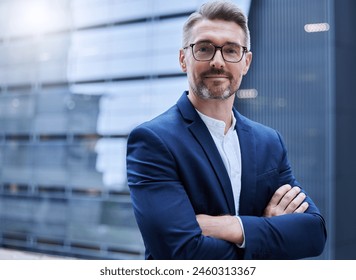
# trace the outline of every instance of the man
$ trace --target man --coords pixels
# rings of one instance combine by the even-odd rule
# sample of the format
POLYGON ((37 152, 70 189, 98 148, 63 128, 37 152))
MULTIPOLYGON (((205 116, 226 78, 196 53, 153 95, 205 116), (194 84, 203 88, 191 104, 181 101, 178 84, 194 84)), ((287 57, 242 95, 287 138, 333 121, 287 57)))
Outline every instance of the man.
POLYGON ((316 256, 322 253, 326 240, 325 223, 314 203, 299 186, 293 175, 287 157, 286 149, 278 132, 244 117, 233 108, 234 98, 243 77, 248 71, 252 59, 247 19, 233 3, 216 1, 204 4, 198 12, 192 14, 184 25, 183 44, 179 57, 182 70, 187 73, 189 88, 172 108, 156 118, 141 125, 132 131, 128 139, 127 162, 127 174, 135 214, 146 248, 146 259, 296 259, 316 256))

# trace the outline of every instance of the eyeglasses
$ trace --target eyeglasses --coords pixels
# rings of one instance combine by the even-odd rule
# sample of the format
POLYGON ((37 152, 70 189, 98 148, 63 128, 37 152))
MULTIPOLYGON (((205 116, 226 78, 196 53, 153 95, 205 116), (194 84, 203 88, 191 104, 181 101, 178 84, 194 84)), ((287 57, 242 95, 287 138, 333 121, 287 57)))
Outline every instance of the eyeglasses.
POLYGON ((237 63, 241 61, 245 53, 248 52, 247 47, 238 44, 228 43, 222 46, 217 46, 209 42, 198 42, 183 48, 185 49, 191 46, 193 56, 195 60, 200 61, 209 61, 213 59, 217 50, 220 49, 223 58, 226 62, 237 63))

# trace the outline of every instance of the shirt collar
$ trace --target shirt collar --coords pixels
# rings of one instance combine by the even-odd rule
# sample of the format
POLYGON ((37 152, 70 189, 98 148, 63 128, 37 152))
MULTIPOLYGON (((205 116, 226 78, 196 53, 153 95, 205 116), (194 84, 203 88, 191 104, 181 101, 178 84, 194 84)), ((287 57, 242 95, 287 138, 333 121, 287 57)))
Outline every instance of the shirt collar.
MULTIPOLYGON (((197 110, 196 110, 199 115, 209 130, 211 134, 220 138, 223 138, 225 135, 225 126, 226 126, 224 121, 218 120, 205 115, 197 110)), ((226 135, 230 133, 228 132, 235 130, 236 120, 236 119, 232 111, 232 124, 229 129, 226 135)))

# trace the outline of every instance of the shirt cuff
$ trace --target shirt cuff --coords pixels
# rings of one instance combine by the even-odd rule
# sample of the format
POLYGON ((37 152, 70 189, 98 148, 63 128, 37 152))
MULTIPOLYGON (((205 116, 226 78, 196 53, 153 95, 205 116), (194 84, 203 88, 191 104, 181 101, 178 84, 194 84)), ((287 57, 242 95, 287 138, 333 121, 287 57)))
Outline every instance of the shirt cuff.
POLYGON ((239 216, 235 216, 239 222, 241 226, 242 230, 243 238, 243 242, 240 246, 240 244, 235 244, 240 248, 245 248, 245 236, 243 224, 239 216))

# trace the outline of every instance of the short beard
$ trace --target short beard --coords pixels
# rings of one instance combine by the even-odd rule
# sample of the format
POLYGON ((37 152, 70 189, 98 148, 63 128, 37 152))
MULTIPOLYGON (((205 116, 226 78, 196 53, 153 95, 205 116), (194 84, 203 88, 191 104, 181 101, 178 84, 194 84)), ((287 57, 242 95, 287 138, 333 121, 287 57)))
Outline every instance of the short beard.
POLYGON ((214 94, 213 94, 202 82, 197 85, 191 86, 192 89, 195 94, 199 97, 206 100, 210 99, 219 100, 226 100, 236 93, 231 89, 231 87, 226 88, 224 92, 223 93, 218 95, 214 94))
MULTIPOLYGON (((207 87, 203 82, 202 78, 197 84, 193 84, 190 80, 190 86, 195 95, 201 98, 206 100, 210 99, 219 100, 226 100, 236 93, 237 92, 232 89, 230 82, 230 86, 225 89, 222 94, 216 94, 210 91, 207 87)), ((226 73, 222 70, 212 69, 211 70, 204 73, 202 73, 201 77, 203 77, 210 74, 222 74, 226 73)), ((229 76, 231 82, 232 78, 231 74, 227 74, 229 76)))

